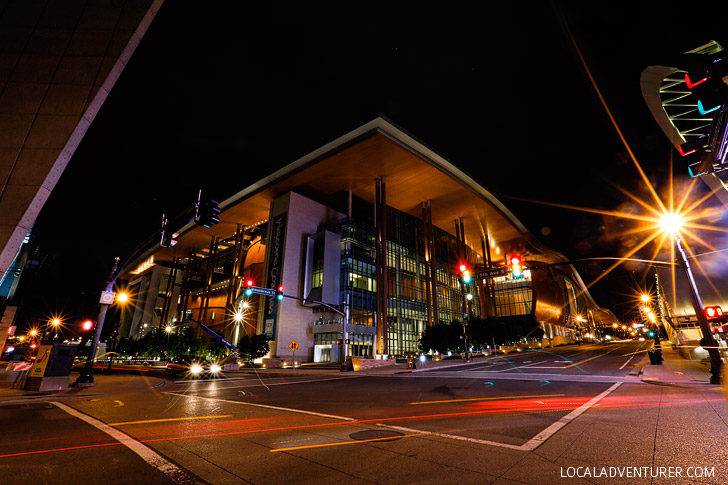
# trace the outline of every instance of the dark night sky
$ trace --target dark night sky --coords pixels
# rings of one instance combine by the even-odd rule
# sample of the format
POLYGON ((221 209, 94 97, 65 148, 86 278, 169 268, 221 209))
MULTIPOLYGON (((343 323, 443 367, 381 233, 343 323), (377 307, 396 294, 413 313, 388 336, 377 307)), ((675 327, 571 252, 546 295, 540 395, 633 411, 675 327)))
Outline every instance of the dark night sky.
MULTIPOLYGON (((721 40, 725 28, 720 25, 728 10, 721 2, 513 2, 515 6, 479 7, 387 3, 315 7, 309 2, 293 7, 280 5, 251 7, 249 2, 200 2, 167 0, 87 134, 36 223, 38 246, 47 257, 39 271, 22 282, 22 296, 35 313, 78 312, 85 295, 93 303, 116 255, 123 255, 158 228, 162 211, 175 212, 190 203, 201 185, 221 199, 382 113, 454 163, 498 196, 535 235, 570 257, 615 256, 624 250, 602 217, 521 202, 516 197, 606 209, 616 209, 626 199, 611 184, 641 193, 637 174, 597 98, 558 18, 564 15, 608 103, 632 147, 660 191, 667 181, 670 146, 649 113, 640 94, 639 79, 642 69, 712 39, 721 40), (551 231, 547 237, 540 232, 546 225, 551 231)), ((599 303, 623 313, 619 303, 633 275, 620 270, 591 290, 599 303)), ((601 272, 602 266, 580 268, 587 283, 601 272)))

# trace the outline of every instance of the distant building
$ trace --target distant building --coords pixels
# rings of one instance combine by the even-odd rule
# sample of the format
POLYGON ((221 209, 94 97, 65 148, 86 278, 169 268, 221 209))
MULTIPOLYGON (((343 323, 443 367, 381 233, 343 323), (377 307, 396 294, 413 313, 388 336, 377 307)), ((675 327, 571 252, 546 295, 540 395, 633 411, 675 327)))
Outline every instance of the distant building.
POLYGON ((200 320, 235 343, 244 334, 267 334, 273 356, 291 356, 290 341, 300 344, 295 356, 307 361, 339 360, 342 335, 341 317, 320 303, 343 309, 343 302, 350 301, 349 355, 372 357, 383 354, 399 356, 418 351, 417 342, 426 325, 463 319, 463 297, 458 277, 458 265, 465 262, 475 274, 487 267, 503 266, 506 252, 523 256, 526 269, 518 280, 509 275, 488 279, 473 279, 466 311, 475 317, 529 315, 539 322, 547 337, 575 338, 600 326, 611 325, 612 313, 597 307, 577 272, 561 254, 541 245, 503 204, 461 170, 389 122, 378 118, 301 158, 221 202, 220 223, 208 229, 189 223, 179 230, 178 244, 169 248, 151 247, 123 271, 135 300, 134 309, 123 315, 119 335, 137 338, 156 326, 193 326, 200 320), (245 280, 251 278, 256 286, 275 288, 282 284, 288 297, 282 301, 257 295, 245 297, 245 280))

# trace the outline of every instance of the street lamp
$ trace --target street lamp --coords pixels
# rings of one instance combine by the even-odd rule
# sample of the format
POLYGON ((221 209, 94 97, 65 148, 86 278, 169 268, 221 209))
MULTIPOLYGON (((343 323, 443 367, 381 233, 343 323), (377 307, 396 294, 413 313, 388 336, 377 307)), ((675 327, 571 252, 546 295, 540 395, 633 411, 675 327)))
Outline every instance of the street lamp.
POLYGON ((663 216, 660 221, 660 225, 664 231, 670 234, 675 244, 678 265, 687 278, 690 291, 691 303, 695 312, 703 337, 700 343, 709 353, 711 364, 710 372, 711 376, 710 380, 711 384, 720 384, 720 373, 721 361, 716 342, 712 335, 712 331, 710 326, 703 311, 703 305, 686 255, 682 246, 680 231, 684 223, 681 217, 674 213, 668 213, 663 216))
POLYGON ((54 317, 50 322, 50 323, 53 327, 55 331, 55 333, 54 340, 58 338, 58 329, 62 322, 61 322, 60 318, 56 317, 54 317))
POLYGON ((168 324, 165 328, 165 332, 168 334, 171 334, 173 332, 174 328, 173 326, 169 325, 168 324))
POLYGON ((125 303, 129 300, 129 296, 127 292, 123 291, 116 295, 116 301, 120 303, 125 303))
POLYGON ((650 301, 650 299, 649 295, 643 293, 640 298, 643 303, 646 303, 650 301))

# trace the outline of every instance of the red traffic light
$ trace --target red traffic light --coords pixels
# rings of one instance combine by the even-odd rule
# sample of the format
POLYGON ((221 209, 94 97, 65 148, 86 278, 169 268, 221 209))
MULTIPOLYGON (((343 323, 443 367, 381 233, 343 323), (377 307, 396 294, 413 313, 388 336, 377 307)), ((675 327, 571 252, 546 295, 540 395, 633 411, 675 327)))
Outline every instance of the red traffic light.
POLYGON ((247 287, 251 287, 254 286, 254 282, 253 279, 248 278, 246 281, 246 285, 247 287))
POLYGON ((468 284, 472 281, 470 269, 466 263, 460 263, 458 267, 462 283, 464 284, 468 284))
POLYGON ((511 273, 512 278, 517 279, 521 278, 523 276, 522 269, 523 269, 521 264, 522 258, 518 255, 510 255, 507 260, 508 262, 509 270, 511 273))
POLYGON ((724 312, 720 306, 709 306, 704 308, 704 312, 708 320, 717 321, 722 321, 725 316, 724 312))
POLYGON ((87 320, 82 323, 82 329, 85 331, 89 331, 93 327, 93 323, 91 320, 87 320))
POLYGON ((277 290, 279 293, 283 293, 284 291, 284 286, 280 285, 277 290))

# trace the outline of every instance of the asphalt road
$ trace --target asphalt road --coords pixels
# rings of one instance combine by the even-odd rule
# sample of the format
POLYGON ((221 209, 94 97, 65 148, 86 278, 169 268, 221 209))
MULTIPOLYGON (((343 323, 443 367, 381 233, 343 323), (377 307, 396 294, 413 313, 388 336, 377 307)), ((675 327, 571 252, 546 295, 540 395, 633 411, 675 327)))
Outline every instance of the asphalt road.
POLYGON ((535 449, 592 406, 600 405, 607 409, 657 399, 651 395, 612 396, 617 381, 625 376, 650 342, 629 342, 564 348, 553 352, 531 352, 493 357, 455 368, 380 375, 342 374, 295 375, 251 374, 227 379, 198 381, 172 380, 153 390, 49 403, 0 406, 3 439, 0 443, 0 475, 3 483, 78 483, 84 481, 116 483, 188 483, 197 481, 215 483, 471 483, 495 480, 528 451, 535 449))

